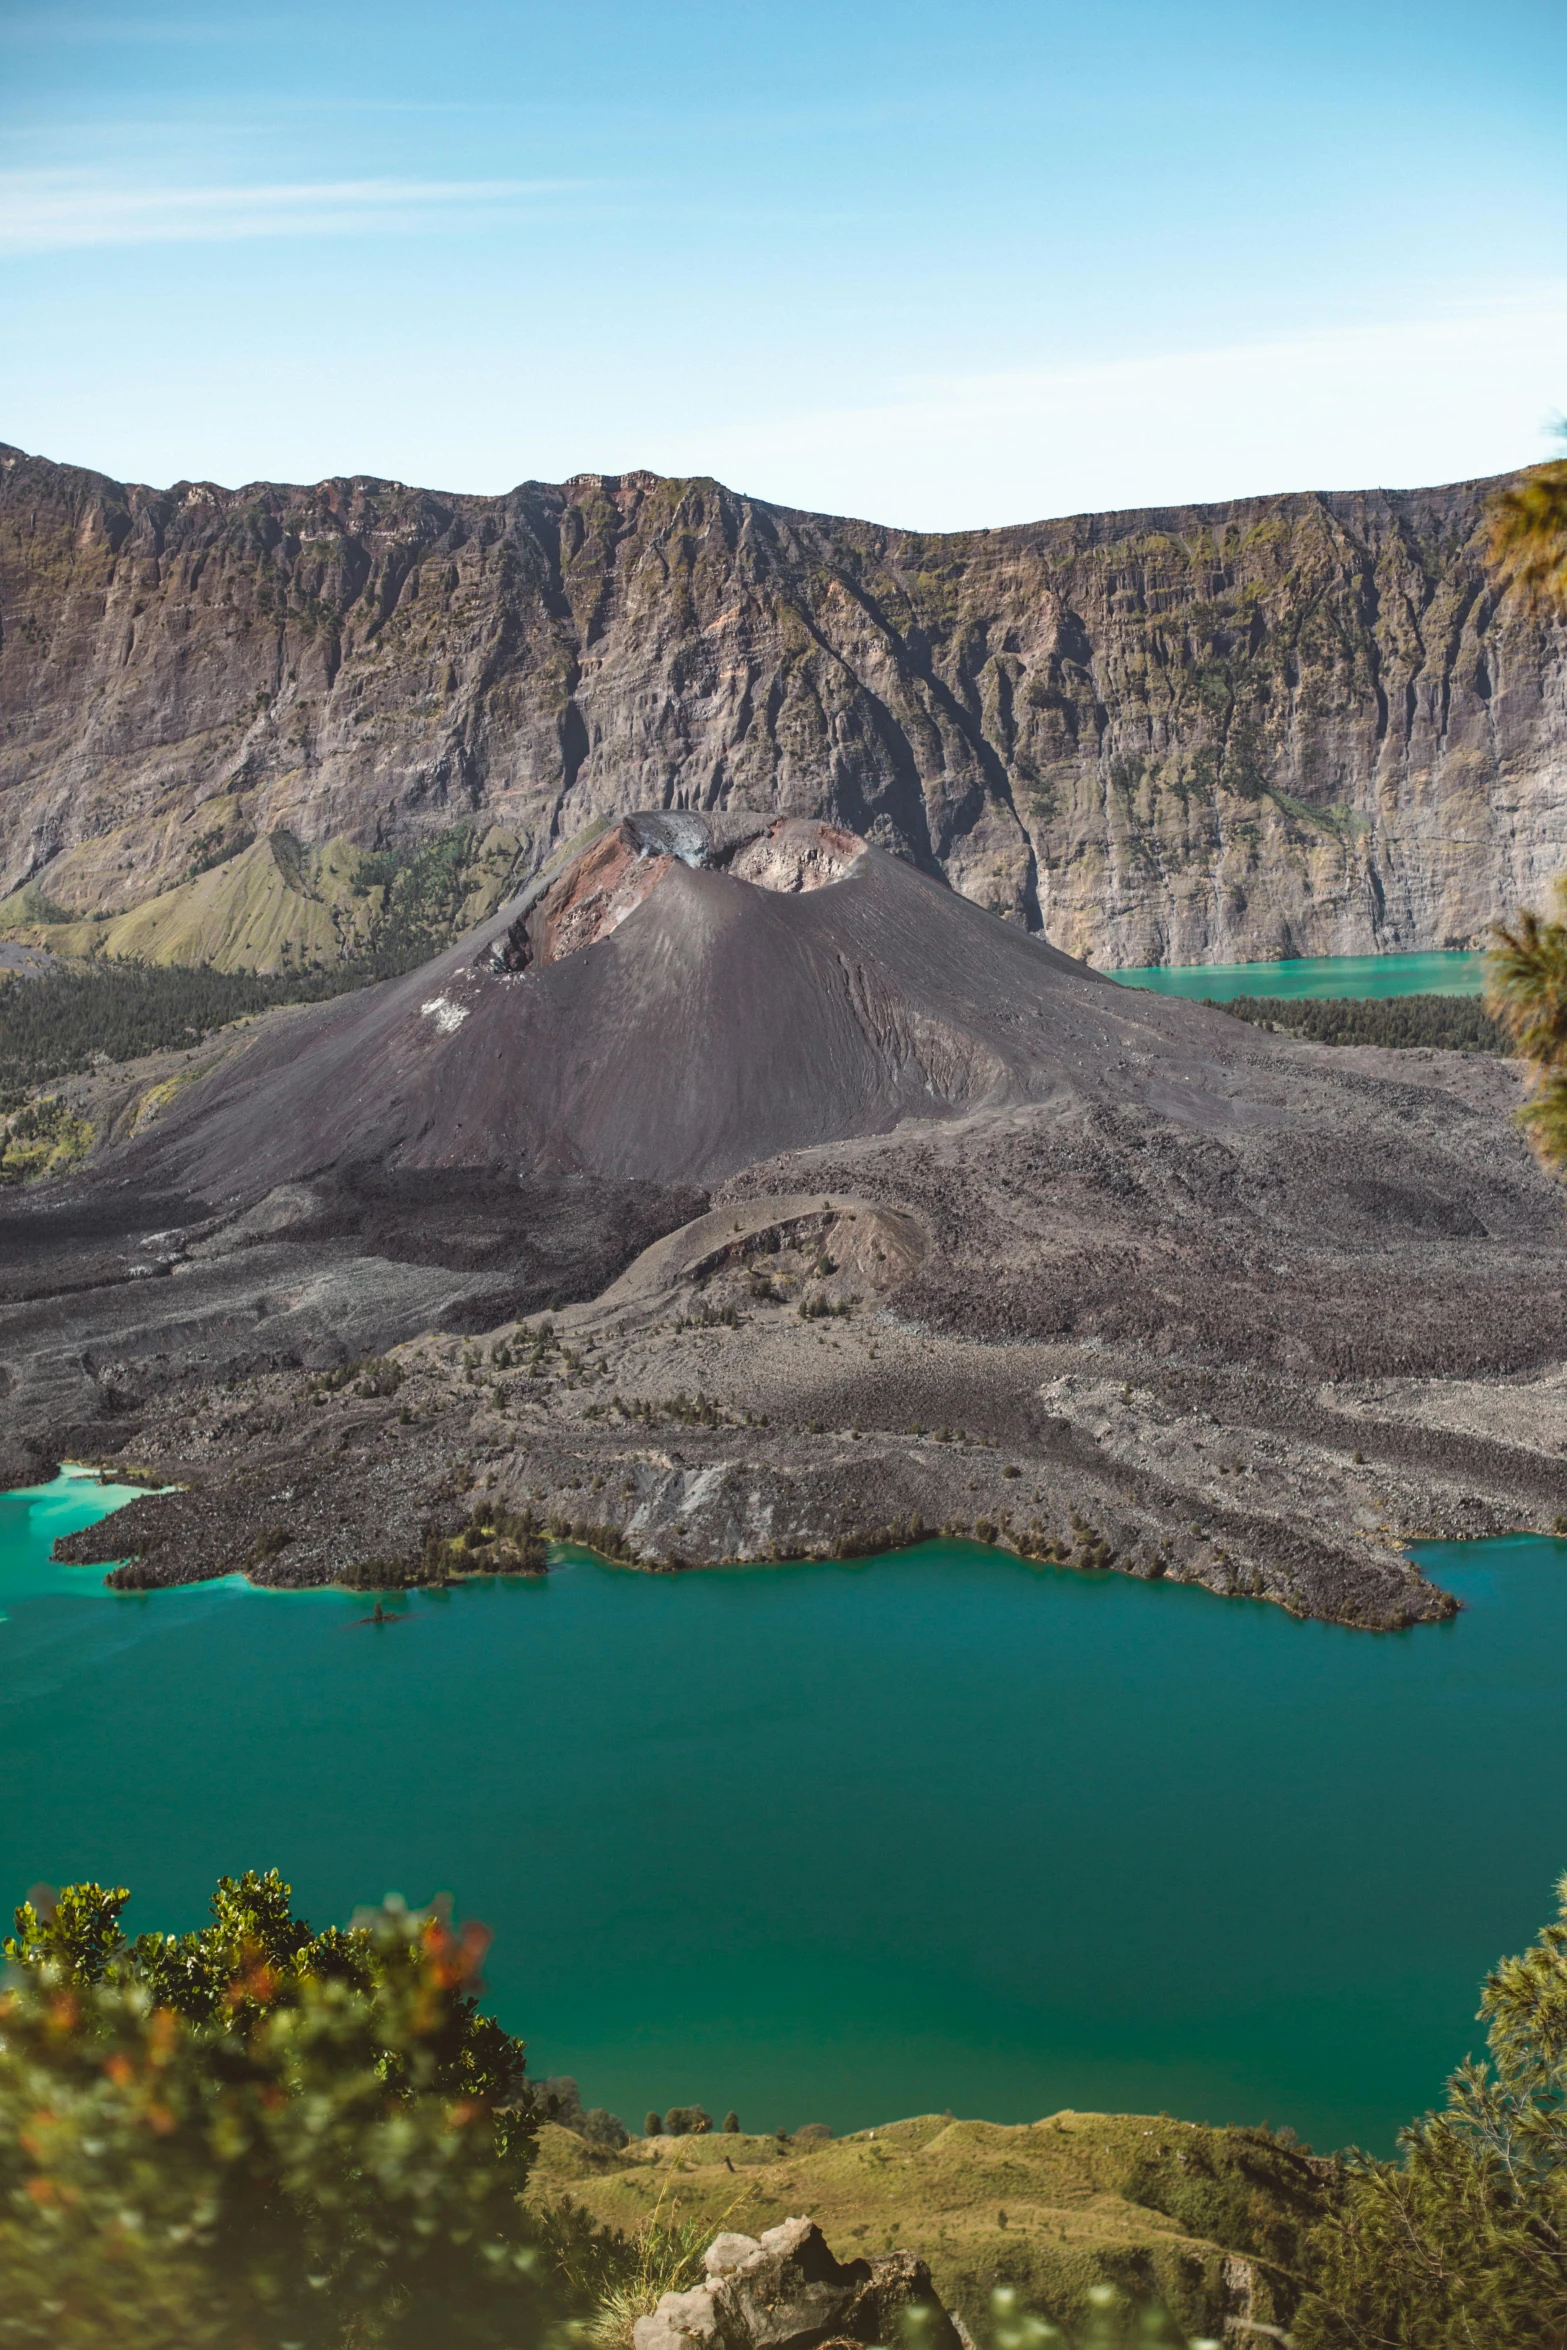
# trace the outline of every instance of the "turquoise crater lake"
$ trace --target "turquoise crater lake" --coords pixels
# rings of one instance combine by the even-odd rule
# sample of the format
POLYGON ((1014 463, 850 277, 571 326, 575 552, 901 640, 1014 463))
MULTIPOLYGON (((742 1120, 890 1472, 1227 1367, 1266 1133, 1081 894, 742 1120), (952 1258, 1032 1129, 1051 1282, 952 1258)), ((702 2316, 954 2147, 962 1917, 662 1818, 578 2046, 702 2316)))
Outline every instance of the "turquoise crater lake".
POLYGON ((1423 952, 1341 957, 1316 957, 1258 963, 1133 967, 1105 973, 1118 983, 1190 998, 1226 1001, 1238 996, 1267 996, 1283 999, 1322 998, 1383 998, 1416 993, 1471 995, 1484 991, 1486 955, 1478 952, 1423 952))
POLYGON ((1466 1603, 1454 1623, 1383 1637, 1293 1620, 1266 1605, 1022 1564, 1000 1553, 943 1544, 872 1562, 645 1576, 570 1556, 546 1579, 411 1595, 381 1628, 352 1594, 265 1594, 236 1581, 157 1594, 109 1594, 97 1570, 52 1565, 50 1542, 126 1495, 66 1480, 0 1499, 0 1738, 8 1764, 0 1828, 0 1898, 8 1907, 35 1882, 93 1876, 134 1886, 133 1925, 195 1923, 218 1872, 279 1864, 320 1924, 393 1887, 418 1900, 443 1887, 496 1929, 489 1996, 542 2071, 568 2071, 624 2116, 693 2099, 762 2128, 822 2119, 841 2129, 934 2108, 1015 2121, 1068 2105, 1291 2124, 1318 2145, 1390 2142, 1482 2035, 1472 2019, 1481 1972, 1536 1931, 1567 1858, 1567 1543, 1524 1538, 1419 1553, 1466 1603))

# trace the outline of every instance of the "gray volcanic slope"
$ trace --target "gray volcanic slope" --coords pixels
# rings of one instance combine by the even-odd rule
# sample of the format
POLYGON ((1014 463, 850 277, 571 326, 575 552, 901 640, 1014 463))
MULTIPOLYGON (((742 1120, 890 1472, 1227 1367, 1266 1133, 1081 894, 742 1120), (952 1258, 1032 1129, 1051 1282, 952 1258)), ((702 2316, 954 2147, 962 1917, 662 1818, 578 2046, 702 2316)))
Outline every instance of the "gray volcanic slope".
POLYGON ((1187 1579, 1355 1623, 1410 1624, 1450 1606, 1398 1553, 1413 1535, 1552 1526, 1565 1504, 1561 1390, 1567 1333, 1561 1196, 1510 1123, 1520 1076, 1488 1055, 1340 1051, 1267 1035, 1200 1006, 1118 987, 841 828, 814 819, 680 812, 623 818, 460 946, 409 978, 264 1024, 134 1140, 0 1229, 0 1467, 126 1451, 175 1487, 70 1554, 135 1542, 144 1581, 246 1570, 288 1582, 402 1573, 451 1532, 474 1490, 529 1497, 555 1529, 654 1565, 878 1548, 938 1524, 1048 1557, 1187 1579), (563 1317, 535 1333, 514 1318, 543 1306, 563 1317))
POLYGON ((842 879, 787 894, 713 867, 626 849, 657 872, 656 884, 607 936, 521 970, 498 969, 519 905, 419 972, 299 1016, 179 1101, 120 1170, 221 1204, 342 1165, 372 1163, 407 1168, 502 1166, 535 1176, 581 1173, 709 1184, 775 1152, 892 1130, 898 1123, 1046 1099, 1067 1089, 1116 1092, 1204 1088, 1255 1055, 1223 1017, 1121 989, 890 856, 858 844, 842 879))

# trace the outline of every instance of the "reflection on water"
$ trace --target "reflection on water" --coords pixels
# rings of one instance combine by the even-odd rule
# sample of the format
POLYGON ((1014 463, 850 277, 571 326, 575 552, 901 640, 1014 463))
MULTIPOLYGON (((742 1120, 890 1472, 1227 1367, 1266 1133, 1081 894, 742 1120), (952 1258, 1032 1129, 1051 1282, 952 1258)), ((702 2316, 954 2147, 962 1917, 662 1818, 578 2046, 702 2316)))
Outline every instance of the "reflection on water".
POLYGON ((1316 2143, 1389 2142, 1481 2035, 1473 2019, 1480 1973, 1535 1932, 1567 1855, 1567 1725, 1558 1680, 1567 1627, 1567 1544, 1525 1538, 1419 1554, 1467 1603, 1453 1624, 1380 1637, 1294 1621, 1271 1607, 936 1544, 883 1561, 648 1577, 571 1557, 546 1579, 406 1595, 369 1623, 362 1593, 260 1594, 237 1580, 163 1594, 105 1594, 99 1570, 51 1566, 48 1542, 113 1500, 78 1486, 0 1500, 0 1741, 9 1762, 0 1834, 0 1900, 81 1875, 132 1884, 134 1925, 194 1923, 219 1871, 279 1864, 317 1923, 395 1888, 418 1900, 443 1887, 496 1929, 491 1996, 543 2070, 577 2074, 587 2095, 628 2115, 690 2101, 764 2127, 824 2118, 840 2129, 930 2108, 1015 2120, 1073 2104, 1291 2124, 1316 2143))

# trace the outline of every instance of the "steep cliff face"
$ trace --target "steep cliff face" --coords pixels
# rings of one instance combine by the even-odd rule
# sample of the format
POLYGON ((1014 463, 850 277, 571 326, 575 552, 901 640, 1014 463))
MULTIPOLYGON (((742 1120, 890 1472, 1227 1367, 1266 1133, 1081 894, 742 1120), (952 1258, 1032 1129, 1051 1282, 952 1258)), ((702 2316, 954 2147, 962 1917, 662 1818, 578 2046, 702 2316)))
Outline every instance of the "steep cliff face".
POLYGON ((470 822, 500 875, 520 878, 592 819, 648 807, 777 811, 829 818, 950 879, 963 893, 1106 965, 1465 945, 1567 862, 1567 672, 1559 631, 1489 589, 1478 550, 1485 483, 1416 492, 1283 497, 931 537, 773 508, 705 480, 589 476, 484 500, 369 480, 156 491, 0 449, 0 888, 78 914, 135 907, 270 838, 304 847, 403 848, 470 822))

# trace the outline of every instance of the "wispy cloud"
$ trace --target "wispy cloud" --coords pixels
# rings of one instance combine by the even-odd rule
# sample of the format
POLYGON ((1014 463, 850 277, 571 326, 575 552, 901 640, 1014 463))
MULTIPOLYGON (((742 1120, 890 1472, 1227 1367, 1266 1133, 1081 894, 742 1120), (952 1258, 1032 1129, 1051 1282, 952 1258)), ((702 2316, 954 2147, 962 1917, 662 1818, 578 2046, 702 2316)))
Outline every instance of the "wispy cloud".
POLYGON ((39 254, 81 247, 224 242, 255 238, 357 234, 402 230, 459 214, 498 213, 537 200, 581 191, 591 183, 559 179, 431 180, 389 178, 219 186, 163 187, 118 183, 71 174, 36 172, 0 175, 0 254, 39 254))
POLYGON ((1567 383, 1567 280, 1461 297, 1421 315, 1328 327, 1258 342, 1111 360, 907 379, 877 399, 708 425, 698 451, 655 449, 641 461, 674 472, 692 463, 785 502, 872 514, 926 528, 951 528, 1045 514, 1234 496, 1280 489, 1407 485, 1501 471, 1555 452, 1549 434, 1567 383))
POLYGON ((235 12, 227 17, 208 15, 141 17, 128 14, 72 14, 59 10, 15 12, 7 22, 8 39, 37 41, 56 47, 72 44, 132 43, 173 43, 211 45, 243 41, 256 42, 299 30, 299 19, 285 16, 264 17, 258 12, 235 12))

